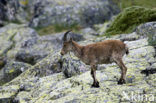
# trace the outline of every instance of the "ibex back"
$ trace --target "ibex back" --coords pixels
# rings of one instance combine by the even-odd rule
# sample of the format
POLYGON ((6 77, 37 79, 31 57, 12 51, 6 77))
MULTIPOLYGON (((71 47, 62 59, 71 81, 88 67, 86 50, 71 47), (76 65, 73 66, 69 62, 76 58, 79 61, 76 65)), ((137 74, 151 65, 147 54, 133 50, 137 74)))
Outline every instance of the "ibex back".
POLYGON ((78 44, 70 38, 70 40, 67 40, 67 34, 71 31, 67 31, 64 35, 63 40, 63 47, 61 51, 61 55, 63 55, 70 51, 74 53, 78 58, 86 64, 91 66, 91 75, 93 79, 93 83, 92 86, 95 87, 99 87, 99 83, 97 79, 96 78, 96 73, 97 65, 100 64, 106 64, 115 62, 120 68, 121 70, 121 76, 118 82, 118 84, 122 84, 126 83, 126 79, 125 81, 127 69, 122 60, 122 59, 124 55, 129 53, 127 46, 122 41, 118 40, 105 40, 105 41, 92 44, 86 45, 87 46, 82 46, 78 44))

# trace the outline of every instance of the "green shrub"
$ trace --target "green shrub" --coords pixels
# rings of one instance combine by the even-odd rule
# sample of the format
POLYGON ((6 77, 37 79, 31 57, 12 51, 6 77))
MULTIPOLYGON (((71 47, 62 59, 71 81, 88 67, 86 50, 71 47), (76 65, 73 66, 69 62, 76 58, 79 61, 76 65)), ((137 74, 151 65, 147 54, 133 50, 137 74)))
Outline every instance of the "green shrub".
POLYGON ((152 9, 136 6, 132 6, 134 7, 129 7, 125 9, 119 14, 117 16, 110 26, 106 31, 105 33, 108 37, 108 35, 113 35, 125 33, 130 33, 139 25, 146 22, 156 21, 156 9, 152 9))

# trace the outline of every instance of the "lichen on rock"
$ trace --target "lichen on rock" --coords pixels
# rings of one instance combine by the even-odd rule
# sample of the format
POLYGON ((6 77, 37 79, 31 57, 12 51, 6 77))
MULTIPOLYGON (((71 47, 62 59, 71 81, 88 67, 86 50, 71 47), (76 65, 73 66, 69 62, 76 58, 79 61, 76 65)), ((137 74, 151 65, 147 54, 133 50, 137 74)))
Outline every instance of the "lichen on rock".
MULTIPOLYGON (((8 96, 5 98, 10 98, 15 95, 14 100, 21 102, 34 102, 38 103, 49 102, 59 103, 70 102, 88 102, 92 103, 97 102, 121 102, 119 101, 126 102, 133 102, 133 100, 128 100, 124 98, 123 92, 127 93, 128 97, 132 93, 139 93, 140 95, 149 94, 155 94, 155 74, 153 74, 148 77, 140 72, 153 64, 154 67, 155 60, 154 55, 155 55, 155 51, 153 47, 148 45, 148 41, 147 38, 141 39, 136 36, 136 33, 128 34, 128 37, 121 35, 117 37, 115 36, 111 38, 135 38, 134 40, 130 39, 130 41, 125 41, 125 42, 129 48, 130 53, 126 56, 124 56, 123 60, 128 69, 126 79, 127 79, 127 83, 123 85, 118 85, 117 82, 120 76, 120 69, 115 63, 111 64, 104 64, 99 66, 96 74, 98 79, 100 83, 100 88, 90 88, 93 81, 89 70, 84 72, 80 70, 81 66, 83 66, 82 70, 89 69, 89 67, 80 62, 77 57, 72 54, 62 57, 59 52, 49 54, 48 56, 37 63, 32 67, 27 70, 19 76, 10 82, 1 87, 0 92, 0 98, 2 98, 2 94, 8 96), (4 88, 8 88, 11 86, 16 86, 19 88, 15 88, 15 91, 10 88, 6 92, 4 88), (62 70, 59 72, 53 72, 56 70, 62 70), (8 91, 10 91, 9 93, 8 95, 8 91), (51 69, 51 72, 47 72, 50 71, 51 69)), ((103 38, 98 38, 99 41, 103 40, 103 38)))
MULTIPOLYGON (((62 46, 63 41, 62 38, 64 33, 63 32, 52 35, 40 36, 38 34, 35 30, 25 25, 20 25, 10 24, 1 28, 0 29, 0 45, 3 45, 5 47, 0 47, 0 83, 4 83, 0 88, 0 102, 5 103, 13 102, 26 103, 72 103, 70 102, 79 103, 109 103, 132 102, 139 102, 131 99, 124 98, 124 93, 131 97, 131 93, 135 94, 144 95, 152 95, 156 96, 155 84, 156 84, 155 74, 156 72, 156 59, 155 57, 156 53, 155 49, 153 45, 149 45, 149 41, 148 34, 154 38, 155 38, 155 22, 149 22, 138 27, 136 31, 132 33, 112 36, 109 38, 106 36, 98 36, 98 32, 90 27, 82 29, 79 33, 73 33, 68 35, 68 39, 71 37, 81 45, 86 45, 92 43, 113 39, 117 39, 122 41, 126 44, 129 49, 129 54, 123 57, 123 61, 127 68, 128 68, 126 78, 126 84, 118 85, 117 82, 121 75, 121 70, 115 63, 98 65, 96 72, 96 76, 100 84, 100 88, 93 88, 91 87, 93 80, 90 74, 90 66, 85 65, 82 61, 70 52, 63 56, 60 53, 62 46)), ((69 1, 67 2, 55 1, 60 5, 68 5, 69 1)), ((132 8, 141 10, 145 11, 147 10, 140 7, 132 7, 132 8)), ((80 1, 85 5, 86 1, 80 1)), ((103 27, 101 32, 105 31, 103 27)))
POLYGON ((136 31, 137 33, 138 34, 143 37, 148 38, 148 42, 150 46, 151 45, 155 46, 156 44, 156 22, 150 22, 143 24, 137 27, 136 31))
POLYGON ((12 61, 11 61, 7 62, 7 63, 0 71, 0 85, 4 85, 2 84, 9 82, 10 81, 19 75, 26 70, 31 67, 30 65, 25 63, 12 61))

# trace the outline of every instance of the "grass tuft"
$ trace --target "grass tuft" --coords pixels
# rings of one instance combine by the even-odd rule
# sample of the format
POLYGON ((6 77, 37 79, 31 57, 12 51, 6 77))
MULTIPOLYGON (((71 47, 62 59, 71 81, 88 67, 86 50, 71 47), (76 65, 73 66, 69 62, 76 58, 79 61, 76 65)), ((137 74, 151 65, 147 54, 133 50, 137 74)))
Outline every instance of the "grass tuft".
POLYGON ((35 28, 39 35, 46 35, 54 33, 62 32, 68 30, 70 30, 77 31, 81 29, 81 26, 80 26, 76 24, 69 25, 61 24, 57 24, 53 25, 50 25, 46 27, 39 27, 35 28))

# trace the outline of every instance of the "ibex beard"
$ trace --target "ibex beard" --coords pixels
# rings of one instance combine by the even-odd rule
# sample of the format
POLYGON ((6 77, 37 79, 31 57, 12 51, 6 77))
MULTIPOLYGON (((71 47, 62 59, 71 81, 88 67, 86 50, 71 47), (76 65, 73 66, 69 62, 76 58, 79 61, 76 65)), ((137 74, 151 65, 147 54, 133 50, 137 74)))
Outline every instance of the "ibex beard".
POLYGON ((61 55, 64 55, 69 52, 73 52, 75 56, 76 56, 87 65, 90 65, 91 67, 91 75, 93 79, 93 82, 92 87, 99 87, 99 83, 96 77, 96 72, 98 63, 99 64, 106 64, 115 62, 120 68, 121 70, 121 76, 118 82, 118 84, 125 84, 126 82, 126 76, 127 68, 124 64, 122 60, 122 59, 124 55, 129 53, 129 51, 126 45, 122 41, 118 40, 106 40, 102 42, 99 42, 91 44, 84 46, 82 46, 80 45, 70 38, 70 40, 67 40, 67 34, 72 31, 68 31, 64 34, 63 39, 63 46, 61 51, 61 55))

